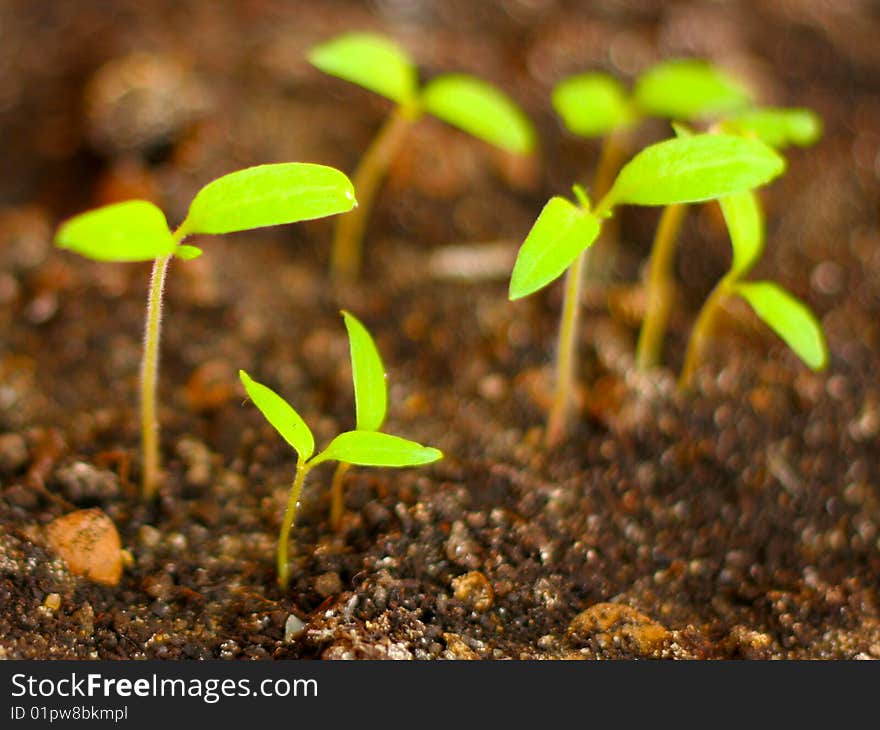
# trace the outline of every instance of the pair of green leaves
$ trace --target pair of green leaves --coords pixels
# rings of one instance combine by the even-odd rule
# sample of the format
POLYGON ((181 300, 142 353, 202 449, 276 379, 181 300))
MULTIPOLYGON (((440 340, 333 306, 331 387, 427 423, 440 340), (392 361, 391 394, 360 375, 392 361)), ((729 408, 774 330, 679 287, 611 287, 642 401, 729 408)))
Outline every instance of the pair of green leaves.
POLYGON ((580 74, 564 80, 553 89, 552 104, 567 128, 574 133, 586 137, 604 136, 615 130, 631 126, 648 115, 676 120, 695 120, 719 115, 744 107, 751 102, 751 93, 745 86, 728 74, 707 62, 695 59, 675 59, 651 67, 637 79, 631 95, 616 78, 607 74, 595 72, 580 74))
POLYGON ((529 295, 555 280, 568 268, 581 252, 598 238, 601 220, 615 205, 628 204, 657 206, 705 201, 764 185, 785 170, 785 160, 760 140, 725 134, 693 134, 667 140, 645 148, 623 167, 606 197, 593 211, 588 205, 575 206, 559 196, 551 199, 540 214, 519 251, 510 282, 509 297, 513 300, 529 295))
POLYGON ((309 52, 309 61, 321 71, 356 84, 388 98, 407 110, 414 116, 426 112, 478 138, 508 151, 520 154, 530 154, 535 147, 536 135, 527 117, 512 100, 494 86, 476 77, 464 74, 441 75, 419 88, 417 68, 407 53, 395 43, 382 36, 369 33, 349 33, 320 45, 309 52))
POLYGON ((75 216, 60 227, 56 237, 56 245, 99 261, 146 261, 173 254, 185 259, 195 258, 202 252, 196 247, 178 245, 189 234, 222 234, 313 219, 349 211, 356 205, 353 185, 346 175, 332 167, 308 163, 281 163, 251 167, 218 178, 201 189, 192 202, 185 220, 173 234, 169 228, 164 213, 152 203, 140 199, 110 205, 75 216))
POLYGON ((379 432, 387 412, 387 391, 384 368, 374 341, 362 323, 348 312, 342 312, 349 338, 356 408, 356 430, 345 432, 335 437, 325 449, 316 455, 314 436, 306 423, 293 407, 273 390, 255 381, 242 369, 239 374, 248 395, 267 420, 297 453, 299 462, 309 468, 330 460, 361 466, 396 467, 417 466, 434 462, 443 457, 440 451, 400 437, 379 432))
POLYGON ((729 233, 733 250, 732 267, 725 277, 725 286, 747 302, 759 318, 773 330, 801 359, 812 370, 823 370, 828 360, 828 348, 820 323, 807 306, 776 283, 769 281, 745 281, 741 280, 752 268, 763 252, 765 231, 763 217, 757 195, 752 190, 724 197, 719 201, 729 233))

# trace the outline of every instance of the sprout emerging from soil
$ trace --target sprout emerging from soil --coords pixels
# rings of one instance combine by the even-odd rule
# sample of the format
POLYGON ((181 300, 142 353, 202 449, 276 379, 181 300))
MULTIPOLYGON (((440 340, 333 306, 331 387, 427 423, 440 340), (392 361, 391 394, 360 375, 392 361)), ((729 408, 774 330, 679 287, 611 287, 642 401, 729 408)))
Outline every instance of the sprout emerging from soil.
POLYGON ((733 252, 731 268, 711 292, 697 318, 689 341, 684 363, 679 380, 679 387, 688 387, 697 368, 706 342, 710 337, 718 313, 725 299, 732 296, 742 297, 760 318, 813 370, 823 370, 828 362, 827 344, 820 324, 808 307, 776 283, 769 281, 743 281, 760 257, 764 247, 764 222, 757 194, 751 190, 724 197, 719 201, 730 236, 733 252))
POLYGON ((384 370, 374 342, 365 327, 351 314, 342 312, 349 335, 356 406, 356 429, 336 436, 324 450, 315 455, 314 435, 299 414, 279 395, 266 386, 254 381, 244 370, 240 371, 240 378, 250 398, 269 422, 297 453, 297 466, 280 531, 277 550, 277 570, 279 586, 286 590, 289 581, 288 543, 304 481, 312 468, 325 461, 338 461, 340 466, 333 481, 333 511, 330 516, 337 521, 341 510, 341 497, 342 478, 349 466, 408 467, 432 463, 444 457, 441 451, 400 437, 379 432, 386 415, 387 399, 384 370))
POLYGON ((697 134, 664 141, 645 148, 623 167, 608 192, 593 209, 584 190, 575 188, 579 202, 577 206, 560 197, 554 197, 546 204, 519 251, 510 280, 509 299, 516 300, 539 290, 568 271, 557 353, 555 390, 546 433, 547 445, 554 446, 565 436, 575 369, 579 291, 583 253, 598 238, 603 220, 620 204, 663 206, 711 200, 766 184, 785 170, 785 160, 760 140, 725 134, 697 134))
POLYGON ((362 240, 371 205, 382 179, 400 147, 409 128, 424 114, 430 114, 472 135, 506 151, 523 155, 531 154, 535 146, 536 135, 528 118, 510 98, 491 84, 473 76, 462 74, 447 74, 436 77, 420 88, 416 65, 405 51, 392 41, 382 36, 368 33, 347 33, 318 46, 309 53, 309 61, 323 72, 344 79, 383 96, 397 105, 366 151, 352 177, 361 205, 355 213, 340 220, 336 228, 330 268, 336 277, 352 279, 359 274, 362 256, 362 240))
POLYGON ((342 172, 330 167, 307 163, 283 163, 252 167, 223 176, 202 188, 193 200, 183 223, 172 232, 162 211, 149 201, 135 200, 110 205, 78 215, 61 225, 55 239, 56 245, 95 260, 113 262, 154 261, 148 299, 141 370, 142 493, 146 499, 154 497, 160 478, 159 430, 156 414, 156 395, 163 289, 168 266, 173 256, 187 261, 202 254, 199 248, 181 243, 188 235, 230 233, 318 218, 348 211, 357 206, 352 183, 342 172))
MULTIPOLYGON (((662 347, 673 299, 674 282, 673 269, 676 243, 686 210, 685 204, 664 207, 657 229, 648 266, 646 310, 636 349, 636 366, 643 370, 659 365, 662 347)), ((720 131, 758 139, 778 150, 792 145, 807 146, 816 142, 821 135, 822 125, 820 119, 811 109, 756 107, 733 114, 714 124, 712 131, 720 131)), ((679 136, 690 134, 689 129, 673 124, 679 136)))

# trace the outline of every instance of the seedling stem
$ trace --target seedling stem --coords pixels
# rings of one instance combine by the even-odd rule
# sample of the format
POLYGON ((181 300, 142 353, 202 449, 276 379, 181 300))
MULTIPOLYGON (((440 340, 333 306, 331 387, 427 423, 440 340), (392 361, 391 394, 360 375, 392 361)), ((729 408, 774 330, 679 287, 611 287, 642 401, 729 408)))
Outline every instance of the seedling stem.
POLYGON ((710 338, 713 327, 722 302, 729 293, 730 276, 725 276, 718 283, 707 298, 695 322, 688 344, 682 369, 677 384, 680 391, 689 388, 700 361, 706 341, 710 338))
POLYGON ((377 191, 410 128, 420 115, 420 111, 412 105, 401 104, 394 109, 382 126, 365 153, 352 176, 352 180, 358 195, 359 206, 348 215, 337 219, 331 256, 332 273, 335 278, 347 281, 356 278, 360 270, 363 251, 363 237, 367 220, 377 191))
POLYGON ((331 484, 331 499, 330 518, 331 526, 334 531, 339 531, 341 525, 344 508, 344 497, 343 488, 345 478, 351 466, 350 464, 341 461, 337 466, 331 484))
POLYGON ((636 364, 638 369, 643 370, 658 366, 660 362, 662 345, 672 304, 674 254, 679 233, 687 208, 686 204, 673 204, 665 207, 662 212, 652 247, 649 265, 646 310, 639 337, 636 354, 636 364))
MULTIPOLYGON (((582 285, 590 264, 593 246, 583 250, 569 269, 566 278, 561 322, 557 350, 556 375, 553 401, 548 416, 545 442, 548 447, 555 447, 564 439, 567 430, 577 358, 577 333, 582 285)), ((593 195, 604 199, 611 187, 625 150, 621 142, 622 133, 613 132, 605 138, 594 178, 593 195)), ((573 189, 580 208, 590 211, 590 204, 582 187, 576 184, 573 189)), ((608 220, 597 241, 602 240, 608 220)))
POLYGON ((280 530, 277 551, 277 565, 278 581, 281 588, 286 589, 289 583, 289 572, 288 549, 290 532, 294 523, 303 485, 310 468, 303 460, 299 459, 297 464, 295 478, 292 485, 280 530))

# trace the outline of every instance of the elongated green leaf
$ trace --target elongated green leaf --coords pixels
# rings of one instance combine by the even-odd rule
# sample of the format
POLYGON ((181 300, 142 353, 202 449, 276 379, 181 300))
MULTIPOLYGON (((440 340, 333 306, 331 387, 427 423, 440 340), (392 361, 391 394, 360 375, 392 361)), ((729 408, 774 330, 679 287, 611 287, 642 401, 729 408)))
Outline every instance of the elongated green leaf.
POLYGON ((794 352, 813 370, 821 370, 826 367, 828 359, 828 349, 822 328, 815 316, 807 306, 774 282, 759 281, 757 282, 742 282, 735 285, 734 290, 746 300, 760 318, 789 345, 794 352))
POLYGON ((374 431, 349 431, 341 434, 334 438, 325 450, 318 454, 309 464, 314 465, 325 461, 334 460, 360 466, 395 467, 417 466, 434 462, 442 458, 443 454, 437 449, 423 446, 415 442, 399 437, 374 431))
POLYGON ((312 456, 315 446, 313 434, 302 418, 282 397, 266 386, 253 380, 245 371, 240 370, 239 375, 248 395, 267 420, 278 432, 296 451, 301 461, 306 461, 312 456))
POLYGON ((143 200, 133 200, 110 205, 80 214, 63 223, 58 230, 55 239, 55 245, 95 260, 123 262, 150 260, 171 254, 175 250, 176 243, 169 229, 163 212, 153 204, 143 200))
POLYGON ((751 268, 760 256, 764 247, 764 220, 757 194, 753 190, 722 197, 719 202, 722 210, 731 240, 733 251, 731 271, 736 277, 741 277, 751 268))
POLYGON ((535 147, 536 136, 531 123, 524 113, 509 97, 492 85, 476 77, 453 73, 435 78, 424 87, 422 94, 422 104, 426 111, 476 137, 501 148, 519 154, 530 154, 535 147))
POLYGON ((586 137, 597 137, 604 136, 616 129, 627 126, 634 121, 635 116, 628 101, 624 87, 614 77, 601 73, 584 73, 565 79, 555 86, 552 95, 552 104, 567 128, 575 134, 586 137))
POLYGON ((645 148, 622 168, 604 205, 626 203, 645 205, 663 205, 704 201, 757 187, 768 182, 782 173, 786 165, 785 160, 777 153, 759 140, 724 134, 698 134, 691 136, 667 140, 645 148))
POLYGON ((515 300, 531 294, 555 280, 569 267, 579 254, 596 240, 600 229, 600 222, 594 215, 561 197, 553 197, 544 207, 520 249, 513 270, 509 287, 509 300, 515 300))
POLYGON ((371 335, 361 322, 347 311, 342 311, 349 338, 356 411, 356 426, 359 431, 378 431, 385 419, 387 407, 387 388, 384 368, 379 352, 371 335))
POLYGON ((814 111, 804 108, 780 108, 766 107, 752 109, 736 114, 726 119, 723 124, 724 129, 734 133, 754 135, 770 146, 781 149, 790 145, 807 146, 814 144, 822 135, 822 120, 814 111))
POLYGON ((187 234, 199 233, 216 234, 240 231, 318 218, 349 211, 356 205, 353 186, 348 177, 335 168, 311 163, 281 163, 250 167, 218 178, 201 189, 192 202, 186 219, 181 227, 187 234))
POLYGON ((751 94, 743 84, 725 72, 702 60, 690 59, 676 59, 659 64, 649 69, 638 78, 634 91, 635 102, 644 114, 680 120, 701 119, 743 107, 751 101, 751 94))
POLYGON ((309 52, 308 60, 321 71, 356 84, 401 104, 410 104, 416 101, 417 93, 417 69, 408 55, 399 45, 380 35, 369 33, 350 33, 338 37, 316 47, 309 52))

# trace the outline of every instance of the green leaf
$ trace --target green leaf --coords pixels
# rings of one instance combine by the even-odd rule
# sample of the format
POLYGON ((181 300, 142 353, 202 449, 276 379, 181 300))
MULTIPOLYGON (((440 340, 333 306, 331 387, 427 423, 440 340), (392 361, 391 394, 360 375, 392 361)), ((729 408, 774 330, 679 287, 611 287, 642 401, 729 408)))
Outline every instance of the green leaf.
POLYGON ((746 300, 759 317, 763 321, 786 342, 791 349, 813 370, 821 370, 826 367, 828 360, 828 349, 822 328, 816 317, 806 305, 775 283, 767 281, 742 282, 735 285, 734 290, 746 300))
POLYGON ((266 386, 254 381, 245 371, 239 370, 239 376, 250 398, 267 420, 290 445, 296 450, 300 461, 304 462, 312 456, 315 446, 313 434, 302 418, 282 397, 266 386))
POLYGON ((569 267, 579 254, 596 240, 600 230, 600 223, 596 216, 561 197, 553 197, 544 207, 520 249, 513 270, 509 287, 509 300, 515 300, 531 294, 555 280, 569 267))
POLYGON ((442 458, 443 454, 437 449, 423 446, 415 442, 399 437, 375 431, 356 431, 343 432, 332 440, 326 449, 317 455, 309 464, 313 466, 325 461, 334 460, 359 466, 400 467, 416 466, 431 463, 442 458))
POLYGON ((638 78, 634 90, 635 102, 642 112, 649 115, 679 120, 703 119, 743 107, 751 101, 751 93, 743 84, 728 74, 705 61, 694 59, 678 59, 661 63, 649 69, 638 78))
POLYGON ((757 194, 753 190, 722 197, 719 202, 729 233, 733 250, 731 273, 737 278, 743 276, 754 264, 760 256, 764 247, 764 219, 757 194))
POLYGON ((418 91, 417 69, 408 55, 399 45, 380 35, 368 33, 350 33, 338 37, 316 47, 309 52, 308 59, 314 66, 326 73, 351 82, 386 97, 399 104, 413 104, 416 100, 418 91))
POLYGON ((585 73, 565 79, 555 86, 552 95, 552 103, 567 129, 575 134, 587 137, 598 137, 605 136, 616 129, 627 126, 633 122, 635 116, 628 101, 624 87, 614 77, 601 73, 585 73))
POLYGON ((376 431, 380 429, 385 418, 387 409, 387 388, 384 368, 379 352, 371 335, 361 322, 347 311, 343 311, 344 322, 348 332, 356 408, 356 423, 358 431, 376 431))
POLYGON ((602 207, 606 209, 613 204, 663 205, 699 202, 754 188, 767 183, 785 170, 786 162, 781 156, 759 140, 724 134, 699 134, 667 140, 645 148, 623 167, 602 207))
POLYGON ((331 167, 308 163, 281 163, 250 167, 218 178, 201 189, 192 202, 186 219, 180 228, 188 234, 199 233, 220 234, 313 219, 349 211, 356 205, 353 186, 345 174, 331 167))
POLYGON ((425 110, 446 122, 478 138, 508 151, 520 154, 530 154, 535 146, 536 136, 530 121, 515 103, 497 88, 482 80, 468 75, 454 74, 437 77, 427 84, 422 93, 422 103, 425 110))
POLYGON ((804 108, 780 108, 766 107, 752 109, 733 115, 724 121, 723 126, 725 130, 734 133, 754 135, 770 146, 781 149, 790 145, 807 146, 814 144, 822 135, 822 120, 814 111, 804 108))
POLYGON ((198 247, 190 245, 178 245, 174 252, 174 255, 182 260, 188 261, 199 257, 203 254, 203 250, 198 247))
POLYGON ((55 245, 95 260, 121 262, 152 260, 173 253, 176 244, 162 211, 150 202, 139 200, 133 200, 106 206, 77 215, 61 225, 55 237, 55 245))

